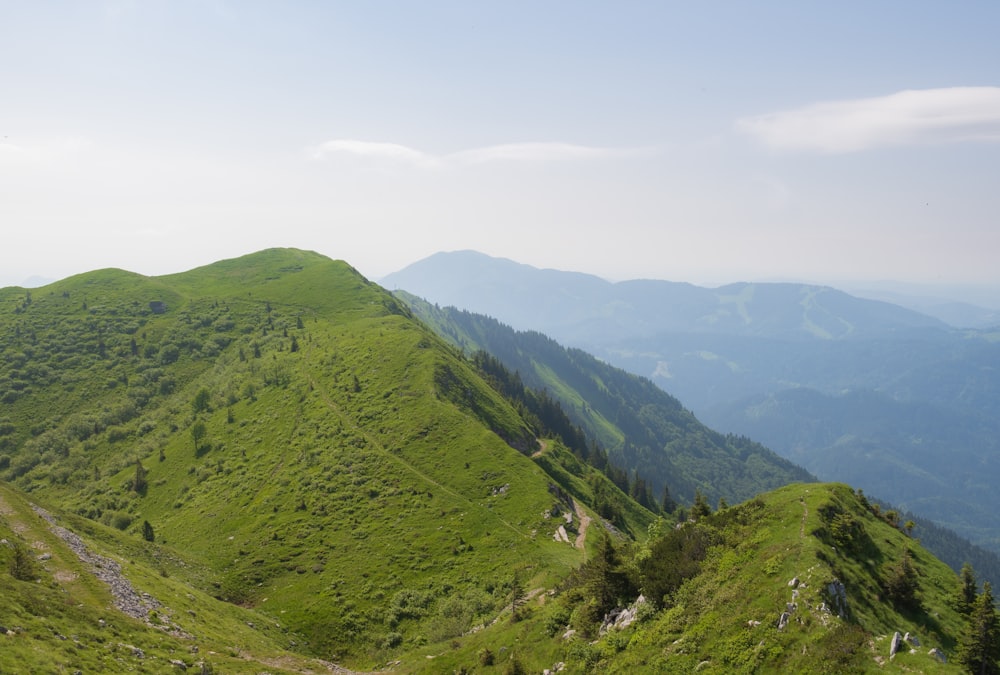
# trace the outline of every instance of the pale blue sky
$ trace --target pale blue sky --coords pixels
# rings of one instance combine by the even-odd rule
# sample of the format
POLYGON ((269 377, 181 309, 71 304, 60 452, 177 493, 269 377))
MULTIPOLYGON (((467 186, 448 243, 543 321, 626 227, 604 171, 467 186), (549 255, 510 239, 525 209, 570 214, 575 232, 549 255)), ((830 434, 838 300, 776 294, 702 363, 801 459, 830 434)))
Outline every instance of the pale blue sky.
POLYGON ((705 283, 783 278, 814 281, 871 280, 1000 284, 1000 2, 294 2, 196 1, 0 2, 0 285, 20 284, 33 274, 53 279, 100 267, 121 267, 145 274, 169 273, 272 246, 301 247, 346 260, 373 279, 438 251, 471 248, 538 266, 583 271, 614 279, 645 277, 705 283))

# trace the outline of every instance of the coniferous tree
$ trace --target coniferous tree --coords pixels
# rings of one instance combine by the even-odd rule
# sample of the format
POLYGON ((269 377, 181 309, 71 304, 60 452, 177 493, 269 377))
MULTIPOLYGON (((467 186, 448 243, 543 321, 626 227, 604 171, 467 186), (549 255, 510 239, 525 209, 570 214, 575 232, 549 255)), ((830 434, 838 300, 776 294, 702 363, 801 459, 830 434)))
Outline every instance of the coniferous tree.
POLYGON ((16 579, 23 581, 28 581, 33 580, 36 574, 36 568, 33 555, 27 546, 19 542, 16 542, 12 544, 13 550, 13 554, 9 561, 9 570, 11 575, 16 579))
POLYGON ((209 391, 205 388, 201 388, 197 393, 192 403, 192 409, 195 414, 208 410, 210 405, 211 395, 209 391))
POLYGON ((1000 623, 989 582, 984 582, 982 593, 978 595, 972 606, 965 632, 960 636, 957 658, 958 662, 974 675, 1000 675, 1000 623))
POLYGON ((887 576, 885 582, 885 589, 889 598, 896 607, 911 610, 920 609, 920 599, 918 595, 919 582, 917 573, 912 561, 912 556, 908 547, 898 562, 887 569, 887 576))
POLYGON ((970 613, 977 597, 978 587, 978 583, 972 565, 967 562, 962 567, 959 575, 961 583, 957 605, 960 612, 964 614, 970 613))
POLYGON ((667 514, 673 514, 677 508, 677 504, 671 495, 668 486, 664 484, 663 494, 661 502, 662 511, 667 514))
POLYGON ((207 433, 207 426, 202 422, 198 420, 191 428, 191 434, 194 444, 196 455, 201 450, 201 444, 207 433))
POLYGON ((148 486, 148 482, 146 476, 147 472, 140 460, 137 459, 135 473, 132 486, 133 491, 141 495, 144 495, 148 486))
POLYGON ((521 580, 519 571, 515 569, 511 582, 511 601, 510 605, 511 609, 511 620, 516 622, 521 619, 520 609, 523 603, 525 593, 523 583, 521 580))
POLYGON ((711 514, 711 508, 708 503, 706 497, 697 488, 696 490, 694 503, 692 506, 690 512, 690 516, 696 520, 711 514))
POLYGON ((583 600, 582 604, 574 613, 576 617, 574 627, 587 635, 595 634, 603 619, 612 610, 625 604, 638 593, 624 568, 622 559, 611 538, 606 532, 600 531, 595 553, 576 571, 577 590, 583 600))

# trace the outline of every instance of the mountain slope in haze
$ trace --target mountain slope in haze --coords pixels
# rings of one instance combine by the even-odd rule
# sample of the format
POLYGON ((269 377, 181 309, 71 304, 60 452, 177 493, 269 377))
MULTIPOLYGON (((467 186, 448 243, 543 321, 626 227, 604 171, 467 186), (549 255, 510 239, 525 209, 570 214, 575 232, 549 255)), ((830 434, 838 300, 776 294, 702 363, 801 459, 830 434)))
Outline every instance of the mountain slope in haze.
MULTIPOLYGON (((0 467, 3 478, 34 498, 132 534, 181 551, 201 566, 200 589, 221 599, 264 612, 299 636, 284 646, 368 668, 421 645, 456 639, 477 624, 491 622, 507 604, 515 574, 528 590, 551 587, 586 555, 585 549, 555 538, 561 523, 577 526, 588 511, 582 488, 575 502, 529 455, 537 446, 531 427, 475 371, 471 364, 410 316, 404 305, 346 265, 303 250, 270 250, 179 274, 150 278, 119 270, 92 271, 39 289, 0 290, 0 333, 2 337, 0 467)), ((640 508, 626 511, 628 528, 641 537, 652 515, 640 508)))
POLYGON ((612 283, 591 275, 533 267, 471 251, 436 254, 380 279, 381 284, 391 290, 402 290, 440 305, 450 305, 494 317, 521 330, 538 330, 562 342, 585 347, 587 342, 608 341, 621 334, 633 337, 657 335, 661 333, 713 333, 759 337, 845 339, 917 329, 946 328, 942 321, 884 302, 860 299, 828 287, 781 283, 736 283, 712 289, 685 283, 651 280, 632 280, 612 283))
POLYGON ((469 352, 479 348, 492 354, 532 388, 548 391, 558 400, 571 419, 605 448, 611 461, 648 483, 654 495, 662 495, 665 485, 672 497, 690 504, 698 490, 713 503, 719 500, 742 501, 760 493, 791 482, 813 480, 808 473, 747 438, 727 437, 702 425, 681 403, 648 380, 612 367, 577 349, 566 349, 541 333, 516 331, 488 317, 450 308, 437 308, 402 291, 399 295, 416 315, 446 338, 469 352))
POLYGON ((983 543, 1000 544, 994 533, 1000 532, 1000 518, 997 514, 995 487, 985 476, 1000 475, 1000 438, 993 435, 980 416, 966 411, 946 409, 923 402, 902 402, 873 391, 850 392, 837 396, 825 395, 810 389, 798 389, 738 402, 731 411, 719 411, 717 418, 742 416, 741 428, 763 442, 790 449, 791 456, 821 475, 847 483, 872 485, 873 494, 885 495, 891 481, 893 498, 913 511, 983 543), (942 439, 941 429, 949 430, 947 440, 942 439), (962 499, 953 495, 959 489, 962 499))
POLYGON ((954 528, 975 542, 1000 551, 998 523, 979 519, 975 514, 1000 511, 999 495, 988 487, 999 480, 992 457, 1000 430, 1000 343, 995 332, 951 329, 940 321, 888 303, 861 299, 828 288, 793 284, 735 284, 715 289, 658 281, 607 282, 584 275, 539 269, 468 252, 435 255, 386 278, 384 283, 436 302, 488 315, 521 330, 538 330, 566 345, 582 349, 611 364, 646 377, 679 399, 709 426, 727 433, 752 437, 825 480, 851 479, 854 485, 904 508, 954 528), (864 401, 880 402, 875 408, 891 415, 883 425, 856 422, 873 418, 864 401), (791 400, 813 402, 789 408, 791 400))
POLYGON ((1000 311, 997 307, 1000 296, 1000 289, 993 287, 979 287, 975 286, 936 290, 918 285, 884 283, 880 285, 864 284, 859 283, 844 287, 845 290, 853 295, 891 303, 937 318, 956 328, 988 329, 1000 326, 1000 311))

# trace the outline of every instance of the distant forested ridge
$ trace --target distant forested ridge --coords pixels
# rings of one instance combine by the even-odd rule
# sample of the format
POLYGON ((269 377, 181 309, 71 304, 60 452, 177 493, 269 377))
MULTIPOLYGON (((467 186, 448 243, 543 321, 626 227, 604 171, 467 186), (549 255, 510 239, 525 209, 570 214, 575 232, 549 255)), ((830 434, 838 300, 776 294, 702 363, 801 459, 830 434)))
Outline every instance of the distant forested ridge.
POLYGON ((517 376, 519 382, 551 399, 587 437, 604 449, 611 464, 626 470, 632 483, 640 480, 651 494, 691 503, 697 491, 712 500, 742 501, 758 493, 790 482, 815 480, 809 473, 746 437, 717 433, 702 424, 673 397, 648 380, 609 365, 578 349, 567 349, 539 332, 514 330, 494 319, 453 308, 437 308, 408 294, 399 294, 416 314, 453 343, 469 352, 486 351, 517 376))

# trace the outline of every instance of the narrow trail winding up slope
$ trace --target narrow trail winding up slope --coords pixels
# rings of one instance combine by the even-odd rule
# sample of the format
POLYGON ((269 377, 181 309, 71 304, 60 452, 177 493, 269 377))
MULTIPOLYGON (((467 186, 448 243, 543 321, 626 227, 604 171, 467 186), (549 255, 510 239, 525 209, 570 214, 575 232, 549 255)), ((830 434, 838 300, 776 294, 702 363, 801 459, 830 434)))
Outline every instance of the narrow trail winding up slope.
POLYGON ((592 519, 575 499, 573 499, 573 505, 574 511, 580 522, 579 531, 574 543, 577 549, 584 549, 587 531, 592 519))

